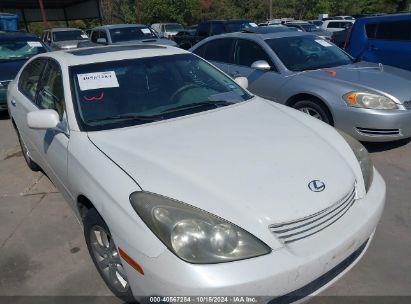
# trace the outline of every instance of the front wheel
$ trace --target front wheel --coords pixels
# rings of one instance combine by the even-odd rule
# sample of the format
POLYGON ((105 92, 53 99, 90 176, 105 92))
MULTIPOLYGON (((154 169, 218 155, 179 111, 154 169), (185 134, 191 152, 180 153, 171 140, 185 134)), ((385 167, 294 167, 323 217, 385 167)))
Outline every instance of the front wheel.
POLYGON ((332 119, 326 108, 322 105, 314 101, 310 100, 304 100, 296 102, 292 107, 303 112, 324 122, 328 124, 332 125, 332 119))
POLYGON ((95 209, 91 209, 87 213, 84 219, 84 233, 87 246, 91 257, 98 271, 108 287, 117 297, 127 302, 134 302, 134 300, 130 286, 118 252, 108 227, 104 221, 95 209))

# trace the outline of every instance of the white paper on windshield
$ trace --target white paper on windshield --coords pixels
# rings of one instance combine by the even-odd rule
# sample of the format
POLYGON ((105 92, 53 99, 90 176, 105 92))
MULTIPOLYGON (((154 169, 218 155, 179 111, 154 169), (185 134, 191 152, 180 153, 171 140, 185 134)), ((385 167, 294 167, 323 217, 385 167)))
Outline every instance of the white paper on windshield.
POLYGON ((81 91, 99 89, 106 88, 119 87, 119 84, 116 75, 114 71, 109 71, 105 72, 102 72, 82 74, 77 75, 80 88, 81 91))
POLYGON ((258 27, 259 26, 255 23, 250 23, 250 26, 254 27, 258 27))
POLYGON ((42 47, 42 44, 38 41, 27 41, 27 43, 31 48, 38 47, 42 47))
POLYGON ((151 34, 151 33, 150 29, 146 28, 142 28, 141 31, 145 34, 151 34))
POLYGON ((318 39, 314 41, 318 42, 317 43, 325 47, 330 47, 333 45, 331 44, 326 41, 321 39, 318 39))
POLYGON ((89 37, 85 34, 82 34, 81 37, 87 39, 89 37))

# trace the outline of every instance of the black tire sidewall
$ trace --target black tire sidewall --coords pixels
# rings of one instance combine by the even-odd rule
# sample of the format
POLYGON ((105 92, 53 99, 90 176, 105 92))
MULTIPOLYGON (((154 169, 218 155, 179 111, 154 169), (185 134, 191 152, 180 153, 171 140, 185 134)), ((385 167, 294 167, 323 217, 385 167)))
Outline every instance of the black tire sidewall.
POLYGON ((330 125, 332 125, 332 120, 329 113, 328 112, 323 106, 314 101, 310 100, 303 100, 296 102, 293 106, 293 108, 299 110, 302 108, 307 107, 313 108, 315 110, 320 114, 321 118, 322 121, 330 125))
POLYGON ((91 258, 94 264, 102 279, 103 279, 107 286, 115 296, 128 303, 134 303, 136 302, 133 296, 130 286, 126 292, 122 293, 112 287, 110 283, 105 277, 98 265, 91 246, 90 233, 91 229, 95 226, 99 226, 103 228, 111 238, 111 233, 107 225, 102 218, 95 209, 90 209, 87 213, 84 219, 84 235, 87 247, 91 258))

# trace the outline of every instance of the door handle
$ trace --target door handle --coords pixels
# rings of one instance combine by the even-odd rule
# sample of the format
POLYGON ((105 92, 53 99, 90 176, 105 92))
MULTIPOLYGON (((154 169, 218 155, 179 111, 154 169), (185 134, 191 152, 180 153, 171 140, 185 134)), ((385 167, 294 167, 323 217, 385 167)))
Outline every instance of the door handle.
POLYGON ((16 106, 16 102, 15 99, 11 99, 11 104, 14 106, 16 106))

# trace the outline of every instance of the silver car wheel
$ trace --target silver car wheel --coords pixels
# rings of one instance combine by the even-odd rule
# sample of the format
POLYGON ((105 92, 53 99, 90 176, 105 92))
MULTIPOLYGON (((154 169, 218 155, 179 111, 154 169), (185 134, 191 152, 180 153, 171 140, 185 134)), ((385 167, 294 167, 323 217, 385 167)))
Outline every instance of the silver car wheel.
POLYGON ((100 268, 101 272, 105 277, 108 282, 112 285, 112 287, 122 293, 126 292, 129 288, 129 285, 126 274, 121 262, 120 257, 113 240, 103 227, 96 225, 90 230, 90 236, 91 246, 92 250, 97 262, 97 266, 100 268))
POLYGON ((310 107, 302 107, 298 109, 303 112, 320 120, 323 120, 321 115, 317 110, 310 107))

